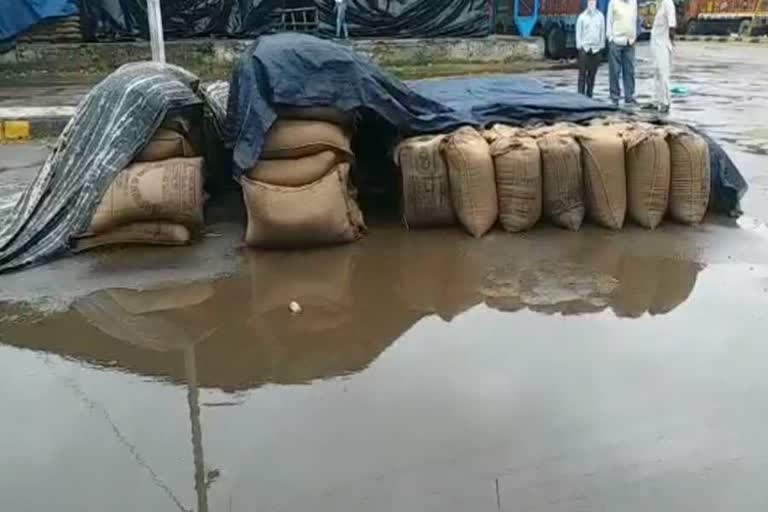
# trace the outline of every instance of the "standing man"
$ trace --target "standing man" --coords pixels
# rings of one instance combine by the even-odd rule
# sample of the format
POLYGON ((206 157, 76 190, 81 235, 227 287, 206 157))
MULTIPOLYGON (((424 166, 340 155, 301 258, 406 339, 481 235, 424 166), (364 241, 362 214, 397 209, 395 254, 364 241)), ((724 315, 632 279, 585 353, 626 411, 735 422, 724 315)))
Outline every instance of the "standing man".
POLYGON ((346 14, 347 0, 335 0, 336 16, 336 37, 341 38, 343 33, 343 38, 346 39, 348 38, 348 29, 346 19, 346 14))
POLYGON ((676 14, 673 0, 657 0, 657 9, 651 33, 651 49, 654 63, 655 77, 655 98, 659 112, 666 114, 670 109, 671 98, 670 87, 671 62, 674 37, 676 26, 676 14))
POLYGON ((601 60, 601 53, 605 46, 606 35, 605 26, 605 19, 603 15, 597 8, 597 0, 589 0, 585 11, 578 17, 576 27, 576 45, 579 57, 578 93, 592 98, 596 73, 601 60))
POLYGON ((623 81, 625 104, 631 106, 637 105, 634 97, 635 89, 635 44, 637 36, 637 0, 610 0, 607 13, 607 36, 609 43, 609 58, 610 94, 612 102, 617 106, 621 97, 619 78, 623 81))

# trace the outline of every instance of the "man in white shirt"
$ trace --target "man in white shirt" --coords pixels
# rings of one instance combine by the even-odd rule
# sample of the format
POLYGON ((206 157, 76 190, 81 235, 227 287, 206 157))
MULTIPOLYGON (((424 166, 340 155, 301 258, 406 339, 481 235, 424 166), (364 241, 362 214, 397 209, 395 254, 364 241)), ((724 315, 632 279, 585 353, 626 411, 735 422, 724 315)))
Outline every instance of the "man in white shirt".
POLYGON ((662 113, 669 113, 671 100, 670 83, 671 65, 674 36, 676 25, 676 14, 673 0, 657 0, 656 13, 651 34, 651 49, 653 57, 655 73, 655 97, 658 110, 662 113))
POLYGON ((344 40, 348 38, 348 29, 346 19, 346 14, 347 0, 335 0, 336 16, 336 37, 339 38, 343 36, 344 40))
POLYGON ((609 43, 610 96, 613 103, 617 106, 622 95, 619 80, 620 76, 623 81, 625 105, 637 105, 634 97, 635 89, 635 51, 634 47, 637 37, 637 0, 610 0, 607 12, 607 36, 609 43))
POLYGON ((596 73, 601 60, 601 53, 605 46, 606 35, 605 30, 605 19, 603 15, 597 8, 597 0, 589 0, 586 10, 578 16, 576 27, 576 46, 579 56, 578 92, 592 98, 596 73))

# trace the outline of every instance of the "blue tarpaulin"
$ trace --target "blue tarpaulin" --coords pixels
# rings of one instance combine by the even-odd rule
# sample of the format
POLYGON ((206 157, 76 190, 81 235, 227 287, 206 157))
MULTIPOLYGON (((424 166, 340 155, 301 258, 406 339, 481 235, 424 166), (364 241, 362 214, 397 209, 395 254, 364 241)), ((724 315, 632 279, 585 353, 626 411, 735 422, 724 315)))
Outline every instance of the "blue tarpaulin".
POLYGON ((0 42, 7 42, 15 40, 19 35, 41 22, 50 19, 72 15, 78 13, 78 8, 76 0, 0 0, 0 42))
POLYGON ((438 80, 413 83, 409 86, 397 80, 348 47, 307 35, 286 33, 262 37, 241 55, 232 77, 228 107, 227 138, 233 143, 235 168, 241 171, 251 168, 258 159, 264 135, 276 118, 276 108, 283 106, 301 107, 330 106, 348 112, 363 109, 376 114, 404 135, 445 132, 464 125, 484 126, 494 122, 521 124, 537 121, 583 121, 616 111, 612 106, 580 95, 547 89, 538 81, 516 77, 502 77, 438 80))

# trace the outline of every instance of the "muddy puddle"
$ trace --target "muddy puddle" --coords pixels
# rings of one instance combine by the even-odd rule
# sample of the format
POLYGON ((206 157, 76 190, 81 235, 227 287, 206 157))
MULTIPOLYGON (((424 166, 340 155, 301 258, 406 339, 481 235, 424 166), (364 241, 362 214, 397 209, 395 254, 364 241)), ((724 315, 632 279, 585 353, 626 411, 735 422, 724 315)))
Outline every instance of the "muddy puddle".
POLYGON ((677 503, 745 510, 761 502, 768 473, 764 407, 755 402, 768 395, 764 341, 768 307, 768 259, 755 244, 727 249, 692 242, 681 228, 649 234, 636 230, 619 237, 594 229, 575 234, 544 228, 535 236, 510 237, 498 233, 477 242, 456 231, 410 233, 396 228, 376 230, 360 244, 308 253, 240 253, 238 271, 229 276, 139 291, 126 287, 101 289, 76 298, 67 310, 41 312, 36 306, 7 303, 0 307, 0 448, 5 469, 0 480, 0 511, 329 510, 627 510, 670 509, 677 503), (302 314, 293 315, 287 306, 292 299, 302 304, 302 314))

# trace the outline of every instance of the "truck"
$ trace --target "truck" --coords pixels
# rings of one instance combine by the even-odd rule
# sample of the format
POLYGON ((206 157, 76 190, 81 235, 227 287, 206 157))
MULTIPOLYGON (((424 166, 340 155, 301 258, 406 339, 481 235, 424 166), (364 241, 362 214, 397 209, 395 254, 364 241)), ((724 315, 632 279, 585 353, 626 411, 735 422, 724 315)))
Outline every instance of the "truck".
MULTIPOLYGON (((525 36, 539 36, 544 38, 546 55, 552 59, 564 59, 575 55, 575 29, 578 15, 586 9, 587 0, 494 0, 493 19, 493 25, 497 33, 515 34, 525 36)), ((600 11, 606 14, 609 0, 598 0, 597 4, 600 11)))
MULTIPOLYGON (((657 0, 638 0, 638 10, 639 26, 638 39, 643 40, 649 39, 655 17, 657 5, 657 0)), ((689 20, 689 0, 674 0, 678 27, 677 32, 682 34, 686 33, 687 27, 689 20)))
POLYGON ((768 0, 689 0, 681 25, 685 33, 696 35, 726 35, 737 34, 744 37, 763 35, 768 34, 768 0))

